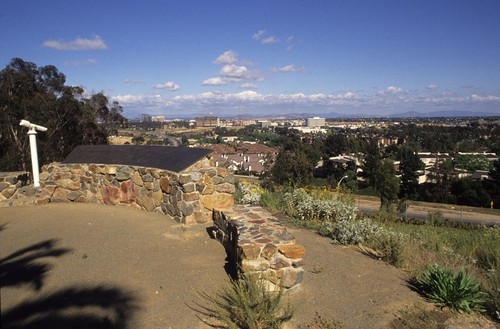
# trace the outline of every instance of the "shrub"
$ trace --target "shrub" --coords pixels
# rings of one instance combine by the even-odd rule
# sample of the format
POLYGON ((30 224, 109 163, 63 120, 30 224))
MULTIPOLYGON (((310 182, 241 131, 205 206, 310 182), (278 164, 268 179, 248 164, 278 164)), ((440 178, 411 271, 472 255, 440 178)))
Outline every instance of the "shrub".
POLYGON ((341 244, 358 244, 364 242, 375 234, 380 230, 380 227, 367 218, 362 220, 342 220, 337 222, 335 226, 331 227, 331 231, 329 235, 337 242, 341 244))
POLYGON ((421 277, 417 282, 418 287, 425 296, 434 301, 443 307, 448 307, 456 311, 464 311, 468 313, 472 311, 484 311, 483 305, 486 303, 485 294, 480 291, 480 287, 474 278, 470 276, 463 270, 453 271, 445 267, 440 267, 435 265, 427 268, 423 273, 421 277))
POLYGON ((288 214, 289 215, 297 219, 307 221, 320 221, 328 223, 332 223, 344 220, 353 221, 357 215, 357 208, 354 206, 345 202, 332 199, 315 199, 302 189, 298 189, 290 193, 285 193, 285 200, 287 204, 288 214))
POLYGON ((238 202, 246 204, 259 204, 261 197, 264 192, 264 190, 258 183, 250 182, 246 180, 242 180, 237 183, 237 193, 234 195, 238 202))
POLYGON ((209 302, 210 306, 197 305, 203 309, 198 311, 215 319, 220 323, 216 327, 235 329, 277 329, 282 327, 282 324, 290 320, 293 315, 293 310, 288 306, 284 307, 282 298, 283 296, 281 289, 275 292, 268 291, 261 281, 256 276, 244 275, 239 279, 235 280, 231 280, 229 285, 214 295, 201 294, 202 298, 209 302))
POLYGON ((406 251, 406 241, 409 239, 406 235, 387 230, 380 230, 369 239, 369 244, 371 248, 375 249, 378 253, 380 258, 386 262, 397 267, 401 267, 405 261, 406 251))

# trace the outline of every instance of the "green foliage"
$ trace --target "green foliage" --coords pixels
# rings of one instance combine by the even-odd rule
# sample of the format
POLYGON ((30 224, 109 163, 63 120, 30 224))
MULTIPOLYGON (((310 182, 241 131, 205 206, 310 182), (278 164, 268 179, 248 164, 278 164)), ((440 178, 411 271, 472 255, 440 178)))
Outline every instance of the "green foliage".
POLYGON ((467 155, 462 154, 455 156, 453 160, 453 164, 456 169, 460 169, 472 172, 478 170, 491 170, 493 167, 492 163, 485 157, 481 155, 467 155))
POLYGON ((378 191, 380 197, 381 203, 381 209, 388 210, 393 203, 397 201, 400 187, 399 179, 396 175, 396 170, 395 170, 393 161, 389 159, 385 159, 380 161, 373 174, 371 183, 374 188, 378 191))
POLYGON ((320 221, 324 223, 332 224, 336 222, 345 220, 350 221, 354 220, 357 215, 357 208, 349 203, 333 199, 326 199, 314 198, 307 193, 304 189, 297 189, 292 192, 286 193, 284 197, 287 204, 287 214, 297 219, 304 221, 320 221))
POLYGON ((237 182, 236 187, 237 187, 235 195, 235 199, 239 202, 245 204, 260 204, 261 197, 264 192, 264 190, 259 183, 249 181, 245 180, 240 180, 242 181, 237 182))
POLYGON ((65 75, 52 65, 37 67, 35 63, 26 62, 19 58, 14 58, 0 73, 0 171, 28 170, 30 166, 29 144, 26 128, 19 126, 20 119, 24 119, 48 128, 47 132, 39 133, 37 140, 39 157, 39 161, 42 165, 52 161, 60 161, 65 157, 77 146, 83 144, 106 144, 108 135, 115 131, 118 126, 125 124, 125 119, 122 115, 122 109, 116 101, 109 107, 108 99, 102 94, 93 95, 89 98, 84 98, 84 91, 81 87, 65 86, 66 79, 65 75))
POLYGON ((344 220, 338 221, 335 225, 331 227, 329 235, 339 244, 359 244, 364 242, 371 238, 379 232, 381 228, 377 224, 373 223, 370 219, 366 218, 361 220, 344 220))
POLYGON ((215 326, 220 328, 237 329, 277 329, 281 328, 283 324, 291 319, 293 315, 293 310, 289 305, 283 306, 283 295, 281 290, 274 292, 268 291, 262 282, 256 276, 248 275, 244 275, 239 279, 230 281, 230 284, 213 295, 205 293, 199 295, 210 305, 208 306, 198 306, 202 308, 199 313, 209 316, 218 322, 215 326))
POLYGON ((372 248, 378 253, 378 257, 388 263, 397 267, 401 267, 407 259, 407 241, 408 237, 403 234, 394 232, 386 229, 382 229, 372 235, 367 244, 372 248))
POLYGON ((446 267, 434 266, 429 266, 417 281, 418 287, 424 295, 438 304, 443 307, 448 307, 456 311, 464 311, 468 313, 475 311, 484 311, 484 305, 486 301, 484 293, 480 291, 480 286, 474 278, 467 274, 464 270, 452 271, 446 267))

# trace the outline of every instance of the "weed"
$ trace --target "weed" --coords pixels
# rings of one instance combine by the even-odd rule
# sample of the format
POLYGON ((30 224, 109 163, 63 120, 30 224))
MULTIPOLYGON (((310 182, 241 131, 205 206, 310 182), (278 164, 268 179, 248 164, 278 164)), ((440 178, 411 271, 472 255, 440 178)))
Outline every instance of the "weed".
POLYGON ((268 291, 261 281, 256 276, 244 275, 240 278, 235 280, 231 280, 229 285, 213 295, 205 293, 199 294, 203 299, 209 302, 210 306, 204 306, 198 305, 201 309, 199 312, 212 318, 218 322, 217 327, 221 328, 236 329, 277 329, 292 318, 293 314, 293 309, 289 306, 283 306, 283 295, 281 290, 273 292, 268 291))

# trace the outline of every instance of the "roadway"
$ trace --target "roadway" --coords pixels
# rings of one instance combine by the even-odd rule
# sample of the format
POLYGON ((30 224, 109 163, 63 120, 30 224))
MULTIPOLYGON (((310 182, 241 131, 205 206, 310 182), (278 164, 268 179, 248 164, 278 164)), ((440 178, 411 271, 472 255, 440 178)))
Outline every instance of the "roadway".
MULTIPOLYGON (((488 226, 493 226, 495 225, 500 226, 500 215, 488 214, 479 212, 475 212, 467 208, 467 210, 463 210, 459 205, 454 207, 447 205, 451 208, 441 208, 433 207, 430 205, 410 205, 407 210, 407 213, 400 214, 401 219, 402 218, 424 220, 429 220, 429 214, 439 214, 442 219, 450 220, 455 222, 462 223, 480 224, 488 226)), ((362 213, 369 214, 373 213, 379 210, 380 202, 378 201, 356 198, 356 204, 358 208, 362 213)))

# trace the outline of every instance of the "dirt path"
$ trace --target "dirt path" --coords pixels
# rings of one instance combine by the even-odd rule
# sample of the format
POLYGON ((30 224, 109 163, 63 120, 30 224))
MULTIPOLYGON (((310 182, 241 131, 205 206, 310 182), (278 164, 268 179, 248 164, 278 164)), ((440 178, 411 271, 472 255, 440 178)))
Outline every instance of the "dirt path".
MULTIPOLYGON (((0 255, 2 328, 155 328, 176 329, 206 328, 189 306, 199 299, 196 292, 216 292, 227 280, 224 269, 225 251, 218 242, 209 238, 205 228, 211 224, 185 227, 167 220, 164 216, 123 207, 86 204, 51 204, 44 206, 32 206, 0 209, 0 255)), ((306 247, 303 289, 290 297, 296 308, 293 326, 312 324, 316 311, 323 316, 341 321, 345 328, 387 328, 405 305, 409 307, 423 300, 406 286, 406 274, 391 266, 370 258, 350 248, 333 245, 330 239, 319 236, 312 231, 289 228, 297 241, 306 247)))

